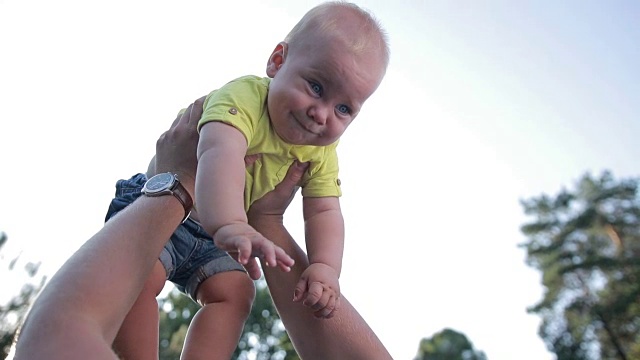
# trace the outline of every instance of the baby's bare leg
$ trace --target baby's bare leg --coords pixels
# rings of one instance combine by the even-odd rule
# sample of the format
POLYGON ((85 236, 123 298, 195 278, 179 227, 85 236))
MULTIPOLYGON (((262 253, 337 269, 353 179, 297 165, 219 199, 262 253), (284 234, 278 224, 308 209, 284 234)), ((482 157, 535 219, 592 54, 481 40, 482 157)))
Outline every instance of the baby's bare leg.
POLYGON ((123 359, 156 360, 158 357, 159 318, 156 298, 164 286, 166 276, 166 272, 161 262, 157 261, 149 277, 136 301, 127 315, 114 341, 113 346, 114 351, 123 359))
POLYGON ((239 341, 244 324, 250 313, 255 293, 255 288, 253 282, 246 273, 239 271, 226 271, 207 278, 197 289, 197 300, 203 306, 194 317, 189 327, 181 358, 186 359, 230 359, 239 341))

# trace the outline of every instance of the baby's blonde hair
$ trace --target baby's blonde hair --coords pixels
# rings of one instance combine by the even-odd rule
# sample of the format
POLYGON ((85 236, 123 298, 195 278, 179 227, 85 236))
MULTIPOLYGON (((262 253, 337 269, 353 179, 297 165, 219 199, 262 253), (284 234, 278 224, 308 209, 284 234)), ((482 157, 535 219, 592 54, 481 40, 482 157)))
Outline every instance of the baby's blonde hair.
POLYGON ((388 64, 390 53, 387 34, 377 19, 368 11, 363 9, 355 4, 344 1, 328 1, 317 6, 308 11, 289 33, 285 39, 290 48, 294 48, 300 43, 304 41, 304 35, 310 32, 339 36, 355 54, 370 50, 379 50, 383 58, 385 69, 388 64), (341 31, 338 22, 338 18, 336 15, 348 11, 354 13, 360 22, 361 31, 347 34, 341 31))

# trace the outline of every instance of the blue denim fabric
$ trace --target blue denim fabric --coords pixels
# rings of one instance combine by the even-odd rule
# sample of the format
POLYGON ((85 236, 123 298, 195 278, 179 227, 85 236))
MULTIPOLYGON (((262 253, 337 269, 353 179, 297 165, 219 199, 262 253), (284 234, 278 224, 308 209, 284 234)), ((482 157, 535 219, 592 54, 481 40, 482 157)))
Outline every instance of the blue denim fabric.
MULTIPOLYGON (((165 245, 159 258, 166 271, 167 279, 175 284, 177 288, 195 300, 198 286, 207 278, 221 272, 237 270, 245 271, 243 267, 224 251, 217 248, 212 239, 200 225, 191 219, 187 219, 184 223, 179 226, 165 245)), ((145 174, 137 174, 127 180, 118 180, 116 184, 116 193, 110 204, 105 220, 107 221, 138 198, 141 194, 141 190, 147 179, 145 174)))

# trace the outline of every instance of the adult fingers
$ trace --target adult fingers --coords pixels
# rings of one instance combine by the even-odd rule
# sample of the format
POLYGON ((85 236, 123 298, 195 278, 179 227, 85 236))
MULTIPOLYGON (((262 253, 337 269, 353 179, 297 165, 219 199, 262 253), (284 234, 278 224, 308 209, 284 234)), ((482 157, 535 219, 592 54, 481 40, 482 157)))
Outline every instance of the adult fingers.
POLYGON ((276 188, 283 192, 285 191, 289 193, 294 191, 300 184, 300 182, 305 172, 309 168, 309 163, 303 163, 296 161, 294 161, 287 171, 285 177, 281 183, 276 186, 276 188))
POLYGON ((245 166, 249 166, 253 164, 256 160, 260 158, 262 154, 253 154, 251 155, 246 155, 244 158, 245 166))
POLYGON ((309 165, 308 163, 302 163, 295 161, 288 169, 284 179, 274 188, 273 192, 279 204, 280 210, 283 213, 290 203, 299 188, 301 180, 309 165))
POLYGON ((191 126, 195 126, 195 122, 196 124, 200 119, 202 115, 203 111, 203 107, 204 101, 206 97, 204 96, 194 101, 185 112, 189 114, 187 121, 187 124, 191 126))
MULTIPOLYGON (((183 121, 184 113, 184 112, 179 112, 176 117, 176 118, 173 122, 170 127, 170 129, 177 127, 180 122, 183 121)), ((186 112, 191 110, 190 109, 191 105, 189 105, 185 111, 186 112)))

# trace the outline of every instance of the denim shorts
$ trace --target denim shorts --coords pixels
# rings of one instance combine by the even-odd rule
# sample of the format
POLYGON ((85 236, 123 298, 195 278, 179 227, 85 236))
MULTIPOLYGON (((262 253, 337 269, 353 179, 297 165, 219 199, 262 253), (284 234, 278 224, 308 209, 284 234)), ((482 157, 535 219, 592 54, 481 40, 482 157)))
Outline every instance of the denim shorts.
MULTIPOLYGON (((178 289, 195 300, 198 286, 209 277, 222 272, 238 270, 245 271, 242 265, 228 255, 228 253, 216 247, 212 239, 201 225, 188 218, 184 223, 179 226, 165 245, 160 255, 159 259, 166 271, 166 279, 175 284, 178 289)), ((127 180, 117 180, 115 197, 111 202, 105 220, 107 221, 139 197, 143 186, 147 179, 145 174, 137 174, 127 180)))

